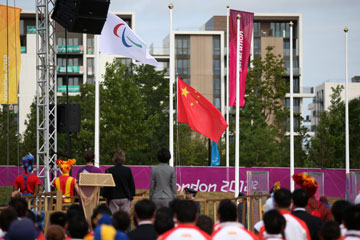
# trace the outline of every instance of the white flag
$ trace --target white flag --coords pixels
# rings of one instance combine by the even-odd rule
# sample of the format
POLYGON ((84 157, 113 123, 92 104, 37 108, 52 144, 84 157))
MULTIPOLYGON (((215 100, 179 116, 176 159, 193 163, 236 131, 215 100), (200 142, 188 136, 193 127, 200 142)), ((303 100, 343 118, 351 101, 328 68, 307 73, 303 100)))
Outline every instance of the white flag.
POLYGON ((146 44, 142 41, 122 19, 112 13, 108 13, 106 22, 105 23, 100 36, 100 52, 103 53, 125 56, 136 60, 142 63, 151 65, 158 66, 158 62, 150 55, 146 49, 146 44))

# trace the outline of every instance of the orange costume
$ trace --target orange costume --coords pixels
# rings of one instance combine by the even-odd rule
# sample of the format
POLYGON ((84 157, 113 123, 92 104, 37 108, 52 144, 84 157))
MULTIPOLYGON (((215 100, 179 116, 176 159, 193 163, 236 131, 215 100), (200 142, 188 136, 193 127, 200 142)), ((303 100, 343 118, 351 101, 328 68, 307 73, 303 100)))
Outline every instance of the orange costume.
MULTIPOLYGON (((52 183, 54 185, 57 190, 61 190, 64 197, 71 197, 75 195, 75 192, 76 178, 69 176, 69 172, 72 167, 76 162, 76 160, 74 159, 70 159, 67 161, 61 160, 63 159, 59 159, 55 162, 60 168, 62 172, 62 176, 55 178, 52 183)), ((72 199, 68 198, 66 198, 62 200, 64 201, 62 202, 72 202, 72 199)))

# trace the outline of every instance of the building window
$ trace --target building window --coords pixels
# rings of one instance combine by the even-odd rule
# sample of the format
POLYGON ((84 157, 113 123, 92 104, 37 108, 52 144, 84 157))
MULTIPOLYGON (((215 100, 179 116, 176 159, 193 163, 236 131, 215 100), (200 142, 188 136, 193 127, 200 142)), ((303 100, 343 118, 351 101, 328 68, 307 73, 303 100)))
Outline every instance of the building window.
POLYGON ((190 60, 188 59, 177 59, 177 73, 180 75, 189 75, 190 73, 190 60))
MULTIPOLYGON (((295 98, 293 99, 294 113, 300 113, 300 100, 299 98, 295 98)), ((285 106, 289 108, 290 110, 290 100, 289 98, 285 98, 285 106)))
POLYGON ((90 34, 88 34, 87 37, 87 54, 94 54, 94 35, 90 34))
POLYGON ((261 35, 261 23, 259 22, 254 22, 253 27, 254 37, 260 37, 261 35))
POLYGON ((130 58, 116 58, 116 61, 121 62, 119 63, 128 67, 130 66, 132 62, 130 58))
POLYGON ((213 39, 213 56, 220 56, 220 36, 214 36, 213 39))
POLYGON ((189 36, 177 36, 176 39, 176 44, 175 42, 176 48, 176 54, 179 55, 189 55, 190 51, 190 40, 189 36))
POLYGON ((260 38, 254 38, 254 57, 260 57, 261 55, 261 42, 260 38))
MULTIPOLYGON (((270 25, 270 35, 273 37, 278 37, 289 38, 290 36, 290 29, 289 22, 271 22, 270 25)), ((293 36, 295 39, 297 35, 296 32, 296 21, 292 21, 294 22, 293 32, 293 36)))

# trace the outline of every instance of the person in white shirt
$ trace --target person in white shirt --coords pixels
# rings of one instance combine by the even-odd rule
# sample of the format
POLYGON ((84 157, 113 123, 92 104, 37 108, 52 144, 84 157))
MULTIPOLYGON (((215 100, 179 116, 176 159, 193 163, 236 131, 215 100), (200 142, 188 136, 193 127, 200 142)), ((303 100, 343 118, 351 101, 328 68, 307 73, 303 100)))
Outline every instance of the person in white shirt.
MULTIPOLYGON (((288 189, 282 188, 275 192, 274 197, 276 209, 283 215, 286 220, 285 237, 286 240, 311 240, 310 234, 306 223, 301 220, 290 213, 289 209, 291 204, 292 196, 291 192, 288 189)), ((267 234, 263 225, 258 235, 260 239, 264 239, 264 236, 267 234)))
POLYGON ((343 223, 345 209, 353 205, 348 201, 344 200, 337 200, 333 205, 331 209, 331 212, 334 219, 338 224, 341 232, 341 236, 344 237, 346 233, 346 229, 343 223))
POLYGON ((345 236, 344 235, 344 240, 359 240, 360 238, 360 204, 357 205, 348 207, 345 211, 344 216, 344 224, 347 230, 345 236))
POLYGON ((235 204, 229 199, 225 199, 220 202, 218 210, 218 216, 220 223, 217 229, 213 232, 212 237, 213 240, 241 239, 244 240, 256 240, 258 239, 256 235, 252 233, 245 229, 241 223, 237 222, 237 209, 235 204))

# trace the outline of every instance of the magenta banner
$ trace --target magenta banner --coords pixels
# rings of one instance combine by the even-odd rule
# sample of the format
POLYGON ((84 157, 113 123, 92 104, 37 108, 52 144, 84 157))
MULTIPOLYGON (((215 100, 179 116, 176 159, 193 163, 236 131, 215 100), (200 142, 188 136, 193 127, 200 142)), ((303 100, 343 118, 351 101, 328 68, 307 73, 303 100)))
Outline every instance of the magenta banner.
MULTIPOLYGON (((234 176, 234 168, 218 167, 176 167, 177 179, 177 190, 181 190, 187 187, 193 188, 198 191, 205 192, 234 192, 235 185, 234 176)), ((295 169, 295 173, 306 172, 323 173, 324 177, 324 196, 331 197, 345 198, 345 194, 346 178, 344 169, 331 169, 327 170, 317 169, 295 169)), ((246 193, 247 193, 247 181, 246 177, 247 171, 264 171, 269 173, 269 190, 276 181, 280 181, 281 187, 290 188, 290 172, 288 168, 240 168, 240 191, 246 193)), ((135 183, 137 189, 149 189, 150 181, 151 166, 130 166, 134 175, 135 183)), ((7 186, 12 185, 17 175, 23 172, 23 167, 8 166, 10 167, 2 166, 0 168, 0 186, 7 186)), ((263 188, 263 182, 253 181, 252 185, 254 189, 250 192, 256 191, 257 186, 263 188)), ((73 166, 72 176, 76 176, 78 169, 83 166, 73 166)), ((104 172, 109 166, 101 166, 101 168, 104 172)), ((352 170, 352 172, 356 171, 359 172, 360 170, 352 170)))
POLYGON ((246 78, 247 74, 251 43, 253 27, 253 18, 254 14, 249 12, 239 11, 231 9, 229 19, 229 106, 236 106, 236 75, 237 61, 239 62, 239 66, 240 96, 240 107, 245 104, 244 94, 245 96, 246 78), (239 45, 239 59, 237 59, 237 38, 238 34, 237 29, 237 16, 239 13, 241 16, 240 22, 239 45))

